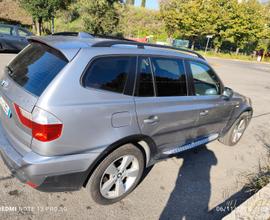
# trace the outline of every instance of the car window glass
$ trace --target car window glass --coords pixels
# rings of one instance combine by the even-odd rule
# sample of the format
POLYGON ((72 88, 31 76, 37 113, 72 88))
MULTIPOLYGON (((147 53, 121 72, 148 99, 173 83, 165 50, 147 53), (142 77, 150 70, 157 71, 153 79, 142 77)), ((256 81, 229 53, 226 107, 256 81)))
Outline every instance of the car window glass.
POLYGON ((12 28, 10 27, 0 26, 0 34, 4 34, 11 35, 12 33, 12 28))
POLYGON ((207 95, 216 95, 220 94, 220 83, 212 69, 208 66, 204 64, 197 62, 191 61, 190 64, 191 71, 192 73, 195 91, 196 96, 207 95))
POLYGON ((25 31, 21 29, 19 29, 18 32, 19 36, 24 37, 28 36, 28 33, 25 31))
POLYGON ((183 60, 164 58, 151 58, 152 65, 155 78, 157 96, 186 96, 187 94, 186 78, 183 60))
POLYGON ((87 71, 85 76, 84 83, 85 86, 88 87, 105 90, 119 93, 123 93, 129 72, 131 72, 132 62, 136 62, 136 57, 103 57, 95 60, 87 71))
POLYGON ((152 75, 151 69, 150 62, 149 58, 144 58, 140 57, 139 59, 138 66, 138 81, 136 93, 137 96, 145 97, 149 97, 154 96, 153 78, 152 75))
POLYGON ((11 78, 18 84, 26 90, 31 93, 39 97, 56 76, 64 67, 68 63, 64 56, 56 50, 42 44, 32 43, 24 50, 18 55, 13 60, 9 65, 8 69, 9 69, 8 73, 11 78))

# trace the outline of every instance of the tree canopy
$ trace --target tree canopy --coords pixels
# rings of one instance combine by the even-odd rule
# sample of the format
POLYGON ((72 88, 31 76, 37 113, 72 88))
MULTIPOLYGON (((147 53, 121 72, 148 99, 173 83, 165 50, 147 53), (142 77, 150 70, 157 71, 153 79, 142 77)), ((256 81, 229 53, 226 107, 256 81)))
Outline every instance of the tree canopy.
POLYGON ((72 1, 70 0, 19 0, 21 6, 33 17, 33 22, 37 21, 38 22, 38 26, 37 30, 39 35, 41 34, 41 27, 43 20, 48 20, 52 18, 55 14, 58 9, 65 8, 72 1))
POLYGON ((120 2, 122 1, 116 0, 97 0, 93 1, 85 0, 79 0, 80 5, 81 4, 83 15, 82 17, 83 19, 85 29, 91 33, 95 34, 106 35, 110 35, 117 32, 117 29, 120 18, 120 6, 121 8, 120 2))
POLYGON ((226 41, 234 44, 238 48, 237 51, 244 48, 249 42, 257 42, 265 28, 266 16, 265 8, 256 0, 245 0, 240 3, 236 0, 163 0, 161 3, 161 15, 165 22, 167 32, 171 36, 176 37, 182 37, 190 39, 194 42, 199 39, 210 35, 214 35, 214 44, 217 49, 226 41))

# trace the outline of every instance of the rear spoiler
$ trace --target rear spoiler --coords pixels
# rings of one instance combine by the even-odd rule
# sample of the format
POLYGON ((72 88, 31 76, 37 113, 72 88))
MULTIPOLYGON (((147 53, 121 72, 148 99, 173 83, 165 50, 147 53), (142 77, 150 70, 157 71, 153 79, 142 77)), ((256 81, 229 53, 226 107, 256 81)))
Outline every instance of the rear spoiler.
POLYGON ((44 39, 41 37, 39 37, 32 36, 27 38, 27 39, 29 42, 30 43, 37 43, 45 45, 57 51, 69 62, 76 56, 80 49, 81 48, 63 48, 59 46, 60 45, 52 41, 44 39))

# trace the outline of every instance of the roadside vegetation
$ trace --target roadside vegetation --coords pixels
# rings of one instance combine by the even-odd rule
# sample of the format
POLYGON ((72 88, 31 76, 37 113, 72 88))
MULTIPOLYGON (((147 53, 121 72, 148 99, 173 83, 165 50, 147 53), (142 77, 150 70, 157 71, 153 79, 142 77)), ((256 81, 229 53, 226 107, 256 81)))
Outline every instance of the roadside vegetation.
MULTIPOLYGON (((237 54, 233 52, 226 52, 228 53, 222 52, 218 52, 218 53, 213 50, 210 50, 206 52, 201 50, 200 51, 196 51, 198 52, 202 55, 208 57, 220 58, 225 59, 243 60, 244 61, 257 61, 257 58, 256 54, 245 54, 241 53, 237 54)), ((266 62, 270 62, 270 57, 265 57, 263 61, 266 62)))
MULTIPOLYGON (((86 31, 93 34, 106 35, 113 35, 130 38, 144 38, 148 36, 151 42, 161 42, 165 44, 171 44, 173 39, 188 40, 191 49, 204 51, 207 43, 207 36, 211 36, 208 49, 206 55, 227 58, 234 58, 248 60, 255 60, 256 56, 254 52, 261 53, 261 57, 266 57, 265 62, 270 54, 266 54, 270 49, 270 4, 261 4, 256 0, 242 0, 240 4, 238 0, 160 0, 160 10, 152 10, 145 8, 147 0, 142 0, 140 6, 134 6, 135 0, 97 0, 93 1, 85 0, 0 0, 0 2, 9 2, 11 5, 16 3, 18 7, 32 19, 32 31, 39 35, 51 33, 53 31, 86 31)), ((1 13, 0 18, 7 15, 1 13)))
POLYGON ((248 192, 251 193, 255 193, 259 191, 262 188, 269 184, 270 184, 270 142, 268 143, 267 141, 263 140, 262 141, 262 142, 264 146, 267 150, 268 154, 267 155, 266 161, 264 161, 264 165, 259 164, 258 171, 257 173, 248 175, 247 178, 247 182, 246 187, 248 192))

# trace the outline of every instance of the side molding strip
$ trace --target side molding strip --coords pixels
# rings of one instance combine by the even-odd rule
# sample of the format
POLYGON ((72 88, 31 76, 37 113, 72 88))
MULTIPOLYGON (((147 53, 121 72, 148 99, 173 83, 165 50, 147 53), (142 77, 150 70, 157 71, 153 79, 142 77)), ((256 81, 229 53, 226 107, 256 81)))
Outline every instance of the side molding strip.
POLYGON ((165 151, 162 153, 167 155, 179 153, 190 149, 195 148, 199 146, 210 142, 216 140, 219 136, 218 134, 215 134, 211 135, 205 138, 203 138, 195 142, 190 143, 182 146, 179 146, 175 148, 168 150, 165 151))

